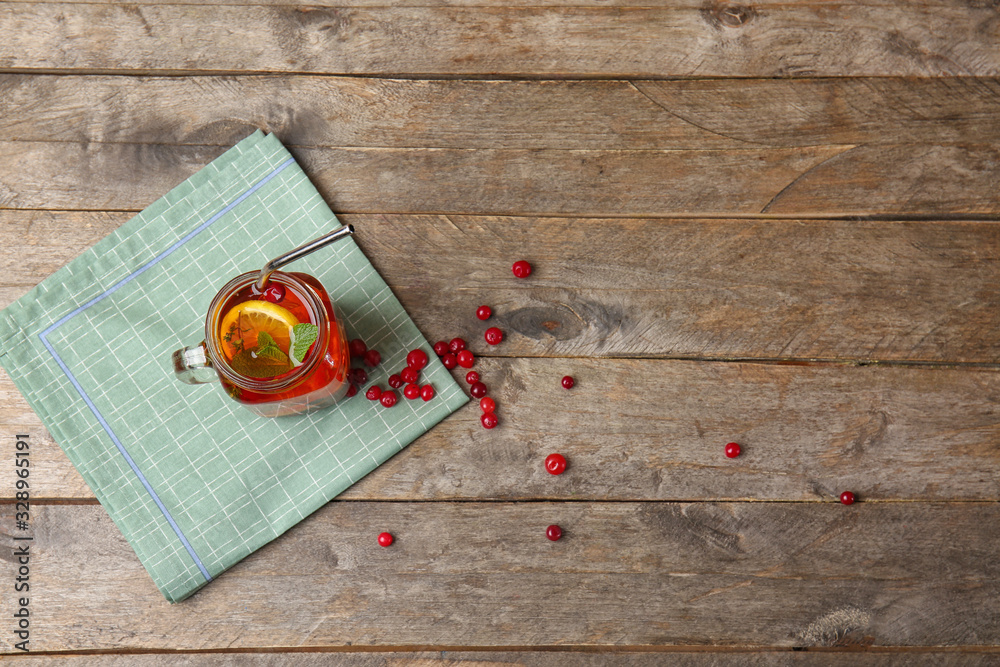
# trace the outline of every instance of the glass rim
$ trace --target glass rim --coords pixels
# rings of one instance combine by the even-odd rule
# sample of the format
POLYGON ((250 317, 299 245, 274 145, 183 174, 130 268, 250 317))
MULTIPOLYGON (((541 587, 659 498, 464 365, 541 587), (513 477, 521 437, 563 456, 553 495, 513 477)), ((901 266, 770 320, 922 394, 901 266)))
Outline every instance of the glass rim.
POLYGON ((252 271, 237 276, 219 290, 210 304, 205 324, 205 344, 214 368, 229 382, 241 389, 262 393, 275 393, 293 386, 310 374, 322 359, 329 344, 330 328, 324 304, 311 286, 289 273, 274 271, 267 281, 294 287, 297 293, 305 297, 307 303, 303 303, 319 327, 319 335, 309 354, 302 364, 278 379, 264 379, 250 378, 236 372, 229 364, 217 343, 218 336, 217 329, 222 313, 222 306, 233 293, 256 281, 260 271, 252 271))

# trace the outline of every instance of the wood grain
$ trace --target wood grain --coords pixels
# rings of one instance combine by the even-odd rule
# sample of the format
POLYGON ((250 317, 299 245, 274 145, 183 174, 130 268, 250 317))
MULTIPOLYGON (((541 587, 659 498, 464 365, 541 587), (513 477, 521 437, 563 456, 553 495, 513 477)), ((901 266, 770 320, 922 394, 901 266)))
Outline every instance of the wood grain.
MULTIPOLYGON (((732 499, 836 502, 842 490, 852 490, 863 500, 998 500, 1000 472, 1000 372, 986 371, 875 367, 866 368, 637 360, 535 359, 479 360, 476 367, 498 405, 499 426, 489 432, 481 427, 476 401, 461 409, 341 496, 351 500, 721 500, 732 499), (542 461, 551 452, 562 452, 571 463, 567 472, 555 479, 544 471, 542 461), (744 453, 735 461, 723 457, 723 446, 732 440, 741 443, 744 453), (566 373, 576 377, 577 385, 567 393, 558 382, 566 373)), ((4 374, 0 377, 0 460, 14 460, 14 433, 28 433, 32 441, 33 495, 37 498, 94 498, 4 374)), ((218 387, 190 387, 191 400, 218 387)), ((10 500, 14 488, 0 486, 0 497, 10 500)))
MULTIPOLYGON (((1000 195, 993 181, 1000 151, 996 146, 814 146, 784 149, 595 151, 575 150, 292 148, 294 154, 336 213, 428 213, 497 215, 676 216, 723 216, 840 217, 917 215, 921 217, 996 216, 1000 211, 1000 195)), ((0 209, 141 210, 223 152, 222 146, 178 146, 147 144, 88 144, 57 142, 0 142, 0 209)))
POLYGON ((280 667, 287 665, 302 667, 327 667, 332 664, 342 667, 549 667, 640 667, 666 665, 674 667, 719 667, 733 665, 748 667, 824 667, 848 664, 858 667, 893 667, 903 660, 914 667, 973 667, 992 664, 998 655, 990 649, 964 648, 942 648, 902 652, 863 653, 851 648, 798 651, 787 649, 707 649, 696 647, 678 649, 671 647, 657 650, 646 647, 630 650, 620 647, 596 653, 587 647, 559 649, 502 651, 493 650, 465 651, 459 650, 379 652, 360 648, 353 653, 350 648, 313 651, 302 651, 269 649, 264 653, 192 653, 105 655, 82 655, 37 656, 32 659, 32 667, 50 667, 82 665, 97 667, 191 667, 214 666, 280 667))
MULTIPOLYGON (((172 606, 165 603, 101 507, 40 507, 34 516, 32 628, 33 650, 235 649, 280 646, 409 645, 491 646, 720 644, 737 646, 916 645, 986 645, 1000 642, 998 565, 993 537, 1000 529, 1000 507, 996 503, 833 505, 774 503, 697 504, 569 503, 332 503, 216 580, 189 601, 172 606), (391 530, 397 538, 391 549, 378 548, 374 536, 381 530, 391 530), (552 522, 566 529, 559 543, 546 541, 543 530, 552 522)), ((9 582, 14 566, 5 554, 0 573, 9 582)), ((0 635, 0 650, 11 651, 10 636, 0 635)), ((9 504, 1 524, 9 535, 9 504)), ((2 613, 12 613, 5 596, 2 613)))
MULTIPOLYGON (((504 356, 579 356, 792 359, 994 364, 1000 362, 1000 226, 991 222, 766 221, 738 220, 561 219, 452 216, 344 215, 358 229, 357 240, 426 336, 433 341, 466 334, 476 352, 504 356), (507 333, 503 346, 487 350, 474 309, 484 302, 494 307, 493 322, 507 333), (522 257, 532 262, 536 270, 527 282, 512 279, 510 263, 522 257)), ((0 244, 9 251, 0 256, 0 306, 5 306, 129 218, 129 213, 0 211, 0 244)))
POLYGON ((287 146, 406 148, 615 150, 744 148, 758 146, 783 148, 812 145, 985 144, 1000 142, 1000 80, 984 78, 753 79, 658 81, 525 81, 401 80, 348 77, 288 76, 156 77, 19 75, 0 75, 0 140, 212 145, 231 146, 257 128, 276 133, 287 146))
POLYGON ((834 5, 824 2, 732 6, 718 1, 703 6, 637 7, 339 7, 148 5, 49 3, 3 3, 0 7, 0 68, 7 70, 84 70, 146 72, 306 72, 362 75, 599 77, 974 76, 996 76, 1000 71, 995 9, 987 3, 919 4, 903 6, 877 2, 834 5))

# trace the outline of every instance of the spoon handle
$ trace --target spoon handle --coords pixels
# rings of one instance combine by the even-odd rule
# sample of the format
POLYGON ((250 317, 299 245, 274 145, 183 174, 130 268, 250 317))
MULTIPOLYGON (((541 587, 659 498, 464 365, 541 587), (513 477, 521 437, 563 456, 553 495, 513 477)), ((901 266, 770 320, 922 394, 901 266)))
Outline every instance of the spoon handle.
POLYGON ((278 257, 271 260, 263 267, 255 284, 257 290, 263 291, 268 281, 270 274, 288 264, 332 243, 352 235, 355 231, 353 225, 348 224, 298 247, 278 257))

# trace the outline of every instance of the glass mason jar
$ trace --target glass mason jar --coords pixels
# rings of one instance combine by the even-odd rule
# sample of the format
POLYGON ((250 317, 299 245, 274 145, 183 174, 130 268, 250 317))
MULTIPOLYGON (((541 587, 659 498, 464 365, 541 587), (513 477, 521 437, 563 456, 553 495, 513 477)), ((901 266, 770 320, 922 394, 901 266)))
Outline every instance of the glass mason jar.
MULTIPOLYGON (((205 338, 200 344, 175 351, 172 356, 175 373, 182 382, 196 384, 220 381, 227 394, 256 414, 265 417, 292 415, 330 406, 345 395, 349 386, 350 357, 343 323, 323 286, 312 276, 302 273, 273 272, 263 293, 254 287, 260 271, 253 271, 236 277, 221 289, 211 301, 205 323, 205 338), (315 338, 301 360, 294 359, 290 343, 284 357, 286 366, 261 367, 278 370, 251 370, 263 343, 250 350, 242 350, 242 340, 231 340, 234 331, 239 338, 242 329, 257 340, 261 335, 241 318, 243 305, 256 312, 271 328, 266 340, 268 345, 291 334, 292 324, 305 323, 315 325, 315 338), (222 331, 224 322, 230 322, 228 331, 222 331), (236 326, 231 325, 235 312, 236 326)), ((261 363, 269 361, 261 356, 261 363)))

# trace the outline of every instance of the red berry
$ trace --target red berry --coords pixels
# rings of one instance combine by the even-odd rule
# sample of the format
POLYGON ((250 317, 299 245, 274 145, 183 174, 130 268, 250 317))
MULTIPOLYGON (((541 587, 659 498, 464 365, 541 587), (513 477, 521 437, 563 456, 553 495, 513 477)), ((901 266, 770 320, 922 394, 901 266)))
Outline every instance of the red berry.
POLYGON ((367 347, 364 341, 360 339, 352 339, 349 344, 350 357, 361 357, 367 352, 367 347))
POLYGON ((437 341, 433 346, 435 353, 440 357, 447 353, 449 351, 447 342, 441 341, 437 341))
POLYGON ((481 422, 484 428, 491 429, 498 425, 498 419, 496 415, 492 412, 488 412, 481 415, 481 422))
POLYGON ((470 390, 470 394, 475 398, 481 398, 485 396, 487 392, 487 386, 483 383, 481 381, 477 381, 471 385, 470 390))
POLYGON ((381 355, 377 350, 373 349, 369 349, 364 355, 364 363, 369 366, 372 367, 378 366, 381 361, 381 355))
POLYGON ((279 284, 273 284, 263 291, 263 296, 266 301, 273 303, 277 303, 283 300, 286 292, 285 287, 279 284))
POLYGON ((489 413, 494 412, 496 407, 495 401, 489 397, 483 397, 480 401, 480 406, 482 411, 489 413))
POLYGON ((378 544, 383 547, 387 547, 391 546, 394 540, 393 535, 387 532, 383 532, 378 535, 378 544))
POLYGON ((435 391, 432 385, 425 385, 420 388, 420 396, 425 402, 433 399, 435 395, 435 391))
POLYGON ((352 382, 360 387, 367 384, 369 378, 366 371, 362 368, 352 368, 349 372, 349 376, 352 382))
POLYGON ((515 276, 519 278, 526 278, 531 274, 532 268, 528 261, 520 260, 514 263, 512 267, 512 271, 515 276))
POLYGON ((384 407, 389 408, 393 407, 396 403, 398 399, 397 394, 392 390, 387 390, 382 393, 379 399, 381 403, 384 407))
POLYGON ((350 384, 345 396, 349 397, 353 396, 357 394, 358 390, 357 386, 353 384, 350 384))
POLYGON ((411 367, 407 367, 401 371, 400 376, 402 382, 408 384, 417 382, 419 376, 419 372, 411 367))
POLYGON ((419 371, 427 365, 428 361, 428 355, 421 349, 414 349, 407 354, 407 366, 417 371, 419 371))
POLYGON ((840 496, 840 501, 845 505, 850 505, 854 503, 856 499, 855 494, 849 491, 844 491, 840 496))
POLYGON ((471 385, 479 381, 480 377, 478 373, 474 371, 469 371, 466 376, 466 382, 471 385))
POLYGON ((404 396, 408 399, 412 400, 418 398, 420 395, 420 389, 418 385, 414 383, 409 383, 411 384, 407 384, 403 391, 404 396))
POLYGON ((565 471, 567 464, 565 457, 557 453, 549 455, 545 460, 545 468, 550 474, 557 475, 561 474, 565 471))
POLYGON ((461 338, 453 338, 449 344, 449 351, 456 354, 463 350, 466 350, 467 344, 465 340, 461 338))
POLYGON ((725 455, 730 458, 735 458, 741 454, 741 448, 739 444, 734 442, 730 442, 725 447, 725 455))
POLYGON ((475 356, 470 350, 462 350, 457 355, 457 363, 464 368, 471 368, 475 362, 475 356))
POLYGON ((549 525, 546 530, 546 537, 552 541, 556 541, 560 539, 562 535, 562 530, 560 526, 556 525, 549 525))
POLYGON ((564 376, 561 381, 562 386, 566 389, 571 389, 575 384, 575 379, 571 376, 564 376))
POLYGON ((379 400, 382 394, 382 389, 378 385, 374 385, 368 389, 365 395, 367 399, 374 401, 379 400))
POLYGON ((388 382, 389 386, 395 389, 400 387, 404 384, 402 379, 399 374, 393 374, 388 378, 388 382))
POLYGON ((457 359, 455 354, 449 352, 445 354, 441 357, 442 364, 444 365, 446 369, 450 370, 455 368, 457 364, 457 359))
POLYGON ((483 305, 478 308, 476 312, 477 318, 484 321, 490 318, 492 312, 490 306, 483 305))
POLYGON ((487 329, 484 335, 486 342, 491 345, 498 345, 503 339, 503 332, 498 328, 492 327, 487 329))

